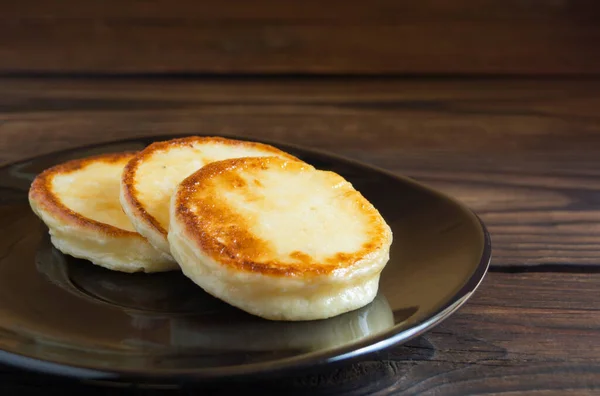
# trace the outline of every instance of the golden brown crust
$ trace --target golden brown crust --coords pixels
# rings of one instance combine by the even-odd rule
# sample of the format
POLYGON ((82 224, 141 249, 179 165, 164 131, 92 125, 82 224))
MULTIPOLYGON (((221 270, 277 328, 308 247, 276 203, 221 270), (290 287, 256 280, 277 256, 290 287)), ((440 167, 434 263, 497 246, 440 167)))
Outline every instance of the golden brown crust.
POLYGON ((158 232, 166 236, 168 231, 160 224, 158 220, 147 211, 144 206, 137 197, 138 195, 135 185, 135 177, 141 163, 152 156, 156 152, 167 150, 173 147, 193 146, 193 144, 218 143, 230 146, 243 146, 258 149, 278 155, 287 157, 291 160, 299 161, 299 159, 272 146, 256 142, 244 141, 211 136, 192 136, 188 137, 180 138, 165 141, 155 142, 151 144, 137 154, 125 167, 122 176, 122 186, 123 196, 129 206, 135 213, 136 217, 140 218, 151 227, 158 232))
POLYGON ((52 181, 57 175, 70 173, 75 171, 80 170, 93 163, 102 162, 111 164, 117 162, 126 161, 134 157, 135 152, 121 152, 115 153, 102 154, 81 159, 72 160, 47 169, 38 175, 33 181, 29 191, 29 196, 40 208, 49 213, 54 217, 62 219, 64 222, 77 225, 79 227, 91 229, 100 234, 115 237, 131 237, 143 239, 142 236, 135 232, 126 230, 104 223, 93 220, 82 215, 72 210, 62 203, 60 199, 55 193, 52 188, 52 181))
MULTIPOLYGON (((307 277, 330 274, 336 270, 351 267, 370 253, 382 247, 389 236, 384 222, 376 210, 358 191, 354 190, 352 198, 357 200, 359 208, 371 216, 374 227, 369 241, 352 253, 338 253, 328 258, 323 262, 315 262, 313 258, 304 252, 295 251, 289 256, 296 262, 283 262, 260 259, 270 255, 268 242, 260 239, 249 231, 248 220, 231 211, 215 194, 208 193, 198 198, 196 191, 210 191, 211 180, 216 176, 226 180, 228 185, 234 185, 239 176, 235 174, 235 170, 267 169, 272 166, 283 167, 294 167, 294 170, 313 169, 310 165, 295 161, 291 162, 275 157, 252 157, 226 160, 209 164, 185 179, 180 185, 175 197, 176 215, 186 237, 192 240, 205 254, 221 264, 240 270, 274 276, 296 276, 307 277), (190 210, 192 204, 195 208, 195 213, 190 210)), ((254 199, 250 195, 246 199, 254 199)))

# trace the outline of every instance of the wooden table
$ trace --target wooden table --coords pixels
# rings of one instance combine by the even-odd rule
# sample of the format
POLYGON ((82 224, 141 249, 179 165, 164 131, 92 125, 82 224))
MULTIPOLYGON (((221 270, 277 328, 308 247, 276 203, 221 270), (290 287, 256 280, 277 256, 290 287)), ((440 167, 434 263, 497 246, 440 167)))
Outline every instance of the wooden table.
MULTIPOLYGON (((232 134, 290 142, 328 150, 408 175, 465 201, 484 219, 492 234, 494 256, 489 274, 474 297, 445 323, 418 339, 347 368, 281 382, 254 385, 253 389, 275 392, 322 394, 336 392, 413 395, 516 394, 556 395, 600 393, 600 80, 440 79, 429 80, 316 78, 306 79, 267 78, 175 79, 17 79, 0 79, 0 162, 5 163, 64 148, 128 137, 177 133, 232 134)), ((16 394, 23 390, 39 390, 47 394, 105 394, 103 389, 69 382, 65 383, 4 367, 0 371, 0 394, 16 394)), ((172 392, 137 390, 135 394, 168 394, 172 392)), ((130 394, 134 391, 116 389, 110 394, 130 394)), ((232 389, 208 389, 222 394, 232 389)))

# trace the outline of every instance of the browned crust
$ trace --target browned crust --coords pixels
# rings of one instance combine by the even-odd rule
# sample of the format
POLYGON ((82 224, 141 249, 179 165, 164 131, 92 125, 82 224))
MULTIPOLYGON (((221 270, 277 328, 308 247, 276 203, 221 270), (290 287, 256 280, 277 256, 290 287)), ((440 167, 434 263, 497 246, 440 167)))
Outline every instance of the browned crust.
MULTIPOLYGON (((268 247, 268 243, 258 238, 249 232, 245 219, 227 209, 214 194, 208 194, 198 199, 196 191, 210 191, 211 179, 216 176, 228 178, 228 185, 236 185, 235 180, 240 177, 234 172, 239 169, 267 169, 272 166, 294 166, 297 170, 308 169, 315 170, 310 165, 296 162, 292 164, 280 158, 274 157, 256 157, 232 159, 213 163, 207 165, 184 180, 177 190, 175 200, 177 220, 182 224, 185 236, 190 239, 206 254, 222 265, 249 272, 275 276, 291 277, 296 276, 307 277, 331 274, 335 270, 351 267, 368 254, 381 248, 389 237, 385 223, 375 208, 356 190, 349 191, 358 202, 360 208, 369 214, 375 227, 368 242, 352 253, 339 253, 323 262, 316 262, 308 255, 298 250, 289 255, 296 263, 273 261, 257 261, 268 247), (190 203, 196 207, 196 214, 189 210, 190 203)), ((246 184, 237 184, 236 188, 243 188, 246 184)))
POLYGON ((135 185, 135 177, 141 163, 148 159, 156 152, 165 151, 173 147, 190 146, 194 144, 215 143, 219 143, 231 146, 242 146, 259 149, 268 152, 287 157, 291 160, 301 161, 299 159, 270 145, 256 142, 244 141, 212 136, 191 136, 186 137, 157 142, 151 144, 137 154, 125 167, 122 176, 122 185, 123 197, 134 212, 136 217, 141 218, 149 226, 166 237, 168 232, 158 221, 155 217, 148 213, 144 206, 137 197, 138 195, 135 185))
POLYGON ((60 174, 66 174, 80 170, 93 163, 101 162, 108 163, 114 163, 128 160, 134 156, 136 152, 121 152, 96 155, 81 159, 72 160, 47 169, 41 173, 35 178, 30 187, 29 194, 30 200, 34 201, 39 207, 50 214, 54 217, 62 219, 65 223, 75 224, 80 227, 90 229, 98 233, 113 237, 133 237, 143 239, 142 236, 135 232, 126 230, 104 223, 93 220, 82 215, 72 210, 64 204, 54 192, 52 188, 52 182, 53 178, 60 174))

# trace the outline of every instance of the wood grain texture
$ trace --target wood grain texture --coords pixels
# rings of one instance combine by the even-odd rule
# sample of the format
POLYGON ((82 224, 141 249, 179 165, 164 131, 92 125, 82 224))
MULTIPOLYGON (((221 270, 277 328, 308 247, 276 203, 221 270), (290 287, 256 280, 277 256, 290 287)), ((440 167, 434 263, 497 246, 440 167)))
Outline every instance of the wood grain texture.
POLYGON ((132 137, 173 133, 228 134, 286 142, 327 150, 366 162, 417 179, 462 200, 480 214, 492 233, 494 248, 493 266, 600 265, 600 114, 600 81, 459 80, 455 81, 361 80, 225 80, 0 80, 0 161, 6 162, 69 147, 132 137))
POLYGON ((600 70, 600 52, 596 49, 600 36, 600 5, 595 0, 509 0, 501 2, 489 0, 463 0, 450 2, 439 0, 401 2, 390 0, 376 0, 366 3, 356 0, 284 2, 271 0, 248 1, 185 1, 175 2, 163 0, 135 1, 60 1, 27 0, 0 4, 0 73, 140 73, 367 74, 598 74, 600 70))
MULTIPOLYGON (((244 384, 185 391, 113 389, 113 395, 237 394, 252 387, 266 394, 476 395, 481 394, 535 395, 592 394, 600 393, 600 308, 596 302, 600 283, 600 112, 600 80, 532 80, 260 79, 192 79, 122 79, 0 79, 0 162, 4 163, 83 144, 167 133, 202 133, 235 135, 294 143, 334 152, 413 177, 460 199, 481 215, 491 231, 494 251, 491 271, 471 300, 452 317, 426 335, 362 363, 277 382, 244 384)), ((0 372, 0 382, 14 393, 43 389, 44 394, 106 394, 103 388, 54 381, 4 367, 0 372)))

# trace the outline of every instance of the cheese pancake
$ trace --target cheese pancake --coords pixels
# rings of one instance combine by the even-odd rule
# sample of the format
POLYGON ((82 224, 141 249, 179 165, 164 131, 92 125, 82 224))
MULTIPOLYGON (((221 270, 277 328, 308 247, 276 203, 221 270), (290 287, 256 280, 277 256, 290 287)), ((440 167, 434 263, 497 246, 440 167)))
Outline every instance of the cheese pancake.
POLYGON ((52 244, 63 253, 90 261, 94 264, 113 270, 125 272, 157 272, 171 270, 178 268, 169 256, 157 250, 143 237, 137 233, 129 220, 122 210, 119 200, 120 178, 124 166, 134 157, 134 153, 111 153, 67 162, 46 170, 36 177, 29 190, 29 202, 34 212, 48 226, 52 244))
POLYGON ((318 170, 306 163, 274 157, 227 159, 207 165, 184 180, 173 195, 170 206, 171 219, 168 237, 172 254, 178 262, 184 274, 210 294, 249 313, 271 320, 308 320, 329 318, 361 307, 371 302, 377 293, 380 273, 388 261, 393 233, 378 210, 347 181, 336 173, 318 170))
POLYGON ((124 210, 138 232, 147 238, 156 248, 168 254, 170 250, 167 235, 169 224, 169 204, 172 193, 180 182, 192 173, 209 163, 225 159, 242 157, 279 156, 291 159, 296 158, 276 148, 266 144, 214 137, 185 137, 151 144, 128 163, 123 172, 121 184, 121 203, 124 210))

